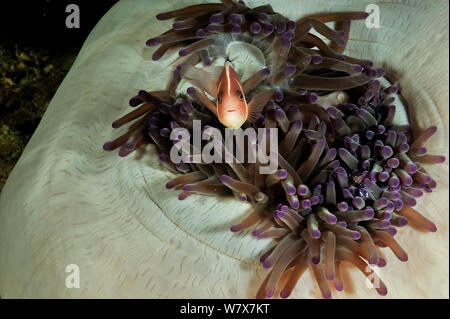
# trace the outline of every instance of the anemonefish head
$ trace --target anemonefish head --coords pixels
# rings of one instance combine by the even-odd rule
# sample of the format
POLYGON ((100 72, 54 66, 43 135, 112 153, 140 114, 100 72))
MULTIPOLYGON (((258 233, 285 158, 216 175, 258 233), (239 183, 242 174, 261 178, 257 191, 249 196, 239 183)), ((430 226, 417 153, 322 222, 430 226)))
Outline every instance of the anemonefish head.
POLYGON ((224 69, 219 78, 218 84, 217 107, 217 112, 219 120, 225 127, 235 129, 241 127, 248 117, 248 108, 240 79, 237 73, 231 66, 229 62, 226 62, 224 69))

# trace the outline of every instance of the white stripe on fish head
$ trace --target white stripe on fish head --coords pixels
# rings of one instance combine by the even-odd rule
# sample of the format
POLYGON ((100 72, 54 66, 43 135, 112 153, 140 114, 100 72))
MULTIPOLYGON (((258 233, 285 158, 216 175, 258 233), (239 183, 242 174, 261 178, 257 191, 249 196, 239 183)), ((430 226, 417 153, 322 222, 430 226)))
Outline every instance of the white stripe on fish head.
POLYGON ((230 67, 230 63, 226 63, 225 66, 226 76, 228 87, 228 96, 231 97, 231 87, 230 74, 229 69, 230 67))

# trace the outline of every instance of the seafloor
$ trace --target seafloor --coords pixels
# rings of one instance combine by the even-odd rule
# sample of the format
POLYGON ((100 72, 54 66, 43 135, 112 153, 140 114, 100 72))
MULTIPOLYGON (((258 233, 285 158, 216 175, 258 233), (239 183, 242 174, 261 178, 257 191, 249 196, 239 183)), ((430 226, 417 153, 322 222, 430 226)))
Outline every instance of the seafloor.
POLYGON ((53 49, 49 50, 36 45, 31 46, 18 43, 5 34, 0 34, 0 193, 7 178, 21 154, 28 141, 37 127, 49 103, 73 62, 80 48, 62 48, 58 50, 53 49))

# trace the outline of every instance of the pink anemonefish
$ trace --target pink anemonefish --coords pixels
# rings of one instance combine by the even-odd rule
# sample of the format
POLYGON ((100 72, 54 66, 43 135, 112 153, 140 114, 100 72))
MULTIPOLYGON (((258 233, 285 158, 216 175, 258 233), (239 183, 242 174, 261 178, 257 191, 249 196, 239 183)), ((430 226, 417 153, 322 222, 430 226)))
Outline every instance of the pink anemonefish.
POLYGON ((241 127, 246 121, 253 122, 255 121, 265 105, 273 94, 273 90, 264 90, 258 93, 252 98, 248 104, 245 97, 245 82, 242 84, 239 76, 228 61, 224 67, 218 66, 213 66, 209 67, 205 70, 197 68, 191 65, 181 67, 180 72, 180 76, 200 89, 203 96, 200 97, 202 104, 212 111, 223 125, 228 128, 236 129, 241 127), (216 98, 216 106, 210 99, 206 97, 205 92, 216 98))

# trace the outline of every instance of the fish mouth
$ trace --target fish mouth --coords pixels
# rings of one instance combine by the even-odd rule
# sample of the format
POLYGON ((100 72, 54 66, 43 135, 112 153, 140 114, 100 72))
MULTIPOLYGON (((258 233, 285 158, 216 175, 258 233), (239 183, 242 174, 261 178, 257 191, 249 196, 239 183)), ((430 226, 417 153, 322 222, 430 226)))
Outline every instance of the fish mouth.
POLYGON ((219 114, 219 119, 223 125, 224 124, 227 128, 231 128, 235 129, 238 128, 244 123, 246 119, 243 113, 239 108, 235 107, 231 107, 223 110, 221 111, 224 112, 219 114))

